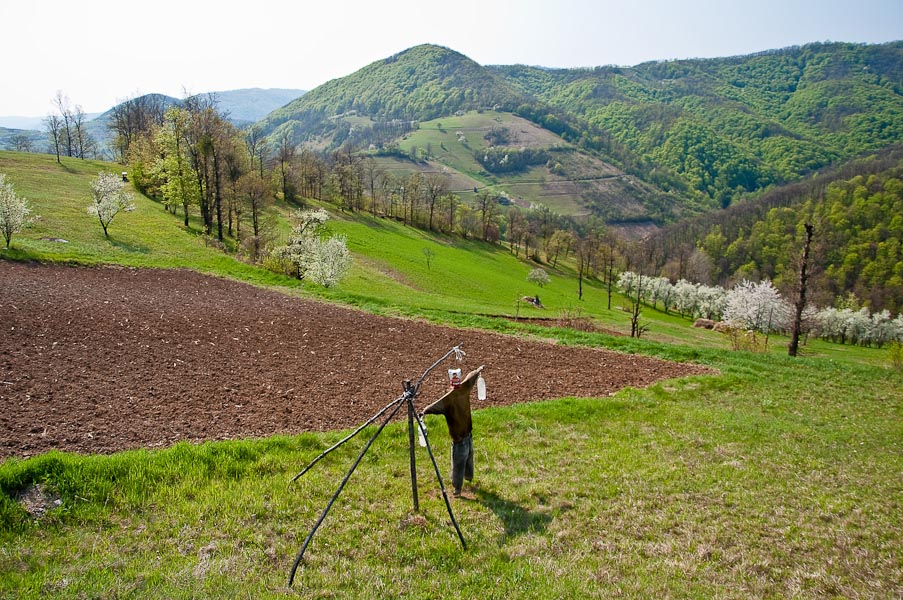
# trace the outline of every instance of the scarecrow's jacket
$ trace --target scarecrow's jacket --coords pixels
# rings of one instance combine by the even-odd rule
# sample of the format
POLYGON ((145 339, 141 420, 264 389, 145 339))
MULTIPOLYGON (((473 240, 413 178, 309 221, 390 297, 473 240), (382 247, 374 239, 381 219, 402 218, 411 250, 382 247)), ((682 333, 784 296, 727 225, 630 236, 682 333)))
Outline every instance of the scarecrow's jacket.
POLYGON ((445 416, 450 436, 455 443, 459 442, 472 433, 472 426, 470 393, 483 367, 481 367, 468 373, 459 386, 451 389, 435 402, 424 409, 423 414, 439 414, 445 416))

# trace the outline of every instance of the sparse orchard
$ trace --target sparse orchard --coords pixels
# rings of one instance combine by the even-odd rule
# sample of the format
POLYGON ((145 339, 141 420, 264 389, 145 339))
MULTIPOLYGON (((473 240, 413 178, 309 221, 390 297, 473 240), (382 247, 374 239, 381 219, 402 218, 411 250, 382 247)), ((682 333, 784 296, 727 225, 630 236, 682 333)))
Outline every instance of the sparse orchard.
POLYGON ((97 217, 103 229, 105 237, 109 237, 108 228, 115 216, 121 212, 134 210, 134 205, 131 193, 125 190, 121 177, 111 172, 100 172, 91 184, 92 192, 92 203, 87 209, 89 214, 97 217))
POLYGON ((727 295, 723 318, 735 328, 757 332, 765 334, 765 345, 766 349, 769 333, 785 330, 790 322, 791 306, 783 299, 778 291, 768 279, 758 283, 744 280, 735 286, 727 295))
POLYGON ((0 172, 0 230, 3 234, 5 241, 5 248, 9 249, 13 234, 19 232, 31 223, 30 212, 26 200, 15 193, 12 183, 6 181, 6 175, 0 172))

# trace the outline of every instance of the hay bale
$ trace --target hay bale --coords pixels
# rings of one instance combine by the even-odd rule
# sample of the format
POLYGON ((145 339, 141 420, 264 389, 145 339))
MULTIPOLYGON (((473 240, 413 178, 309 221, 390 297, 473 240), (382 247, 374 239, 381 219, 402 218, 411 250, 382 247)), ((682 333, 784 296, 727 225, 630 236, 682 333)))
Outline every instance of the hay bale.
POLYGON ((722 321, 715 323, 713 328, 715 332, 724 333, 728 333, 734 330, 735 328, 731 326, 728 322, 722 321))
POLYGON ((694 322, 693 327, 708 329, 710 330, 714 328, 716 324, 712 319, 699 318, 694 322))

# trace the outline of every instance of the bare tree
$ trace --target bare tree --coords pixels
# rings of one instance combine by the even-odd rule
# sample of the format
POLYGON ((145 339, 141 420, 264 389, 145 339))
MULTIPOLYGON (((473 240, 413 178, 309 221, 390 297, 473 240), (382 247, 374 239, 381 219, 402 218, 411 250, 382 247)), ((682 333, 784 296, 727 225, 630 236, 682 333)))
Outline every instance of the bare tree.
POLYGON ((127 160, 130 146, 138 136, 148 134, 156 127, 162 126, 166 112, 170 105, 164 96, 152 94, 127 99, 121 102, 113 109, 108 126, 109 131, 114 135, 114 146, 119 160, 127 160))
POLYGON ((601 244, 600 237, 596 231, 591 230, 577 240, 575 249, 576 253, 578 282, 578 299, 582 300, 583 288, 583 283, 585 279, 596 272, 599 249, 601 244))
POLYGON ((60 163, 61 148, 63 141, 63 123, 61 117, 55 114, 49 114, 44 120, 45 127, 49 138, 52 150, 55 152, 57 158, 57 162, 60 163))
POLYGON ((185 100, 185 107, 189 115, 188 124, 185 130, 186 151, 189 153, 198 184, 201 211, 205 233, 209 234, 213 228, 214 216, 216 220, 218 241, 223 241, 223 220, 224 180, 228 178, 226 171, 227 162, 224 157, 228 153, 236 134, 235 128, 216 110, 215 96, 191 96, 185 100))
POLYGON ((286 133, 279 139, 275 159, 278 166, 281 185, 281 189, 284 201, 292 203, 295 199, 295 191, 293 182, 291 180, 290 173, 296 153, 296 147, 293 143, 290 135, 286 133))
POLYGON ((259 168, 259 173, 260 179, 264 179, 264 165, 266 157, 266 141, 259 126, 255 125, 248 128, 245 132, 245 142, 252 164, 256 161, 259 168))
POLYGON ((58 91, 53 101, 57 108, 62 121, 62 134, 61 138, 66 151, 67 156, 73 156, 73 142, 72 119, 72 115, 68 97, 63 95, 62 91, 58 91))
POLYGON ((813 235, 813 226, 809 223, 804 223, 805 239, 803 251, 800 263, 799 286, 797 299, 794 306, 794 315, 791 330, 791 340, 788 351, 789 356, 797 356, 804 310, 806 305, 806 300, 808 277, 807 273, 811 242, 813 235))
POLYGON ((481 223, 483 240, 488 241, 491 236, 491 229, 494 225, 495 220, 499 214, 499 205, 494 195, 489 191, 484 189, 477 193, 477 209, 481 215, 480 219, 481 223))
POLYGON ((370 212, 374 214, 378 214, 380 205, 379 196, 383 190, 382 181, 385 175, 385 171, 380 167, 372 157, 367 157, 363 162, 362 168, 364 180, 368 188, 370 199, 370 212))
POLYGON ((454 232, 456 211, 460 201, 456 194, 450 193, 445 196, 446 200, 445 200, 447 209, 448 221, 448 233, 454 232))
POLYGON ((431 173, 427 175, 424 188, 424 194, 428 210, 428 229, 432 231, 435 210, 439 203, 439 200, 448 192, 449 186, 448 177, 438 173, 431 173))
POLYGON ((83 159, 89 156, 93 156, 95 144, 87 130, 86 119, 86 114, 81 105, 76 105, 74 109, 71 113, 72 125, 74 133, 73 138, 75 146, 73 151, 76 157, 83 159))
POLYGON ((12 149, 18 152, 34 152, 34 147, 32 141, 26 134, 17 134, 11 137, 10 141, 12 149))
POLYGON ((242 178, 239 185, 242 195, 248 206, 250 213, 253 236, 253 260, 258 260, 262 247, 262 228, 261 224, 262 212, 271 197, 269 188, 265 180, 256 173, 247 173, 242 178))

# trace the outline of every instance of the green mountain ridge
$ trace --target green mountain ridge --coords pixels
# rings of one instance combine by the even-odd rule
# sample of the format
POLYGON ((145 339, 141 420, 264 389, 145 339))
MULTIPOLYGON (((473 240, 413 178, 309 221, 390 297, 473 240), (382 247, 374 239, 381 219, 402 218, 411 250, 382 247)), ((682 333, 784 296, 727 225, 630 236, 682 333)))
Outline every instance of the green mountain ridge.
MULTIPOLYGON (((651 62, 629 67, 606 66, 587 69, 550 69, 526 66, 483 66, 450 49, 432 45, 416 46, 325 84, 270 114, 258 124, 271 140, 283 139, 333 149, 348 141, 352 133, 379 128, 394 120, 406 125, 373 138, 376 144, 401 138, 417 126, 412 121, 441 120, 466 111, 494 109, 516 114, 560 136, 563 142, 643 182, 642 198, 632 200, 664 207, 648 215, 660 223, 690 214, 732 204, 750 193, 797 180, 818 170, 894 143, 903 135, 903 41, 877 45, 818 43, 737 57, 651 62)), ((577 202, 606 220, 618 212, 596 206, 591 198, 577 194, 577 202)))
POLYGON ((813 171, 896 142, 903 133, 903 41, 879 45, 814 44, 738 57, 643 63, 634 67, 601 67, 593 69, 550 70, 521 66, 491 68, 525 92, 559 109, 569 111, 581 121, 602 130, 635 155, 677 175, 691 194, 702 194, 727 205, 744 193, 795 180, 813 171))
POLYGON ((458 52, 436 45, 420 45, 373 63, 348 76, 327 82, 267 116, 260 124, 263 133, 275 138, 290 135, 293 141, 299 142, 312 132, 318 133, 330 129, 330 117, 355 112, 380 120, 428 120, 462 111, 493 107, 511 112, 518 104, 528 100, 527 96, 518 93, 504 80, 458 52))

